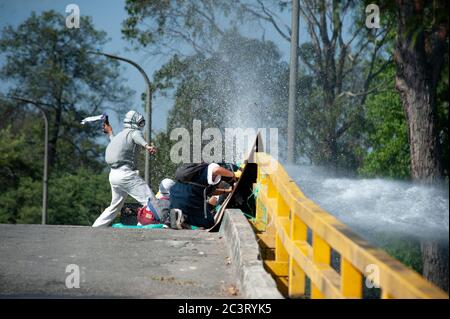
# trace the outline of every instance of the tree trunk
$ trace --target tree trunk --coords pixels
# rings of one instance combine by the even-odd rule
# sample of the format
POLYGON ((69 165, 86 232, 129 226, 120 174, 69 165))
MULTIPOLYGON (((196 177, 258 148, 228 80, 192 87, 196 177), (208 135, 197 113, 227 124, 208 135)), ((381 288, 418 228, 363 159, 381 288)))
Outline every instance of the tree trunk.
POLYGON ((429 240, 427 241, 422 241, 421 246, 423 265, 423 274, 425 278, 434 283, 447 292, 449 292, 449 246, 445 243, 434 240, 429 240))
MULTIPOLYGON (((435 99, 436 89, 432 87, 431 83, 428 83, 419 72, 413 72, 407 79, 397 76, 396 82, 396 86, 400 94, 404 110, 408 124, 408 133, 410 146, 411 168, 411 173, 413 180, 427 184, 431 184, 439 180, 442 176, 442 167, 440 157, 441 157, 437 130, 436 109, 435 99)), ((401 67, 405 69, 420 69, 415 60, 401 67)))
MULTIPOLYGON (((424 25, 424 19, 423 2, 412 0, 397 1, 397 22, 398 30, 396 51, 394 57, 397 69, 396 82, 396 88, 399 92, 407 120, 409 137, 411 161, 411 173, 413 180, 421 183, 430 184, 434 183, 441 179, 443 173, 441 159, 441 154, 437 124, 436 88, 440 77, 442 65, 444 60, 446 32, 442 33, 442 28, 434 27, 431 32, 417 29, 424 25)), ((428 239, 421 242, 424 277, 438 286, 448 291, 449 276, 448 259, 448 246, 444 247, 439 242, 428 239)))

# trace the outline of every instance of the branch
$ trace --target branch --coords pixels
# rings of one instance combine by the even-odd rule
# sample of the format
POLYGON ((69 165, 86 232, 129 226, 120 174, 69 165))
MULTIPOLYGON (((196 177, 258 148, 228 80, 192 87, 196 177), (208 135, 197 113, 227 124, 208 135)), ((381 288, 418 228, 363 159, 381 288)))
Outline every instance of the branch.
MULTIPOLYGON (((378 89, 386 85, 386 82, 382 82, 380 85, 370 90, 355 93, 347 91, 340 94, 337 98, 342 97, 346 95, 352 97, 357 97, 361 96, 366 97, 370 94, 380 93, 383 91, 378 89)), ((338 138, 344 134, 355 122, 356 118, 354 115, 353 117, 342 125, 337 131, 335 136, 338 138)), ((363 102, 358 105, 361 106, 365 103, 363 102)))
POLYGON ((86 149, 83 151, 79 146, 66 136, 61 135, 60 134, 59 139, 63 140, 67 142, 74 147, 81 157, 83 157, 87 158, 86 153, 90 151, 91 152, 92 152, 95 157, 98 157, 102 154, 100 154, 93 149, 91 148, 86 149))
POLYGON ((388 83, 385 81, 384 80, 381 84, 369 90, 364 90, 355 93, 350 91, 345 91, 341 93, 336 97, 340 98, 346 96, 351 97, 355 97, 366 96, 373 93, 378 93, 382 92, 378 89, 385 86, 388 83))
MULTIPOLYGON (((376 41, 376 44, 373 53, 370 68, 366 80, 364 84, 364 90, 368 90, 370 86, 373 79, 385 69, 392 62, 390 59, 385 62, 376 72, 373 71, 379 50, 382 48, 385 43, 386 40, 389 33, 390 26, 389 25, 386 29, 385 33, 380 41, 376 41)), ((367 94, 363 96, 362 97, 360 102, 362 106, 365 102, 367 95, 367 94)))
POLYGON ((326 13, 326 5, 325 0, 321 0, 321 7, 322 11, 320 17, 320 21, 319 28, 322 41, 324 43, 325 47, 329 47, 330 45, 330 40, 328 36, 328 31, 326 13))
POLYGON ((216 23, 214 18, 209 16, 205 13, 203 11, 199 10, 196 4, 193 4, 193 9, 202 16, 209 21, 209 22, 214 29, 221 35, 225 34, 224 33, 218 26, 216 23))
MULTIPOLYGON (((322 51, 318 37, 314 29, 315 25, 314 24, 319 22, 315 19, 313 20, 310 15, 308 15, 306 11, 305 12, 301 6, 300 11, 302 15, 307 21, 308 26, 308 30, 311 36, 313 45, 315 50, 317 62, 319 69, 323 69, 323 62, 322 51)), ((312 70, 316 72, 318 76, 320 76, 319 71, 314 69, 315 68, 311 67, 312 70)))
POLYGON ((342 125, 337 131, 335 135, 335 138, 338 139, 354 124, 355 120, 354 118, 350 120, 342 125))
MULTIPOLYGON (((371 38, 367 38, 367 39, 360 47, 357 53, 354 55, 349 54, 348 56, 351 62, 351 66, 347 70, 342 73, 344 78, 350 73, 351 73, 354 68, 358 62, 359 57, 372 42, 371 38)), ((376 45, 375 45, 371 60, 371 65, 369 73, 372 73, 373 67, 372 63, 378 52, 385 43, 388 34, 391 27, 389 25, 386 29, 381 41, 376 41, 376 45)), ((357 31, 353 37, 347 44, 348 46, 364 28, 360 27, 357 31)), ((374 37, 376 38, 383 34, 383 30, 380 34, 375 34, 374 37)))
POLYGON ((177 35, 182 39, 191 45, 194 50, 199 54, 203 54, 206 52, 210 54, 214 53, 212 51, 212 50, 205 48, 201 47, 195 40, 191 38, 190 34, 188 35, 184 34, 181 32, 174 29, 169 29, 167 30, 171 32, 175 35, 177 35))
POLYGON ((280 34, 282 38, 289 42, 290 42, 290 36, 283 32, 273 17, 273 13, 272 15, 265 7, 261 0, 257 0, 257 1, 261 8, 264 14, 259 13, 249 7, 248 5, 241 3, 240 4, 242 8, 256 17, 262 19, 271 23, 274 27, 276 31, 280 34))

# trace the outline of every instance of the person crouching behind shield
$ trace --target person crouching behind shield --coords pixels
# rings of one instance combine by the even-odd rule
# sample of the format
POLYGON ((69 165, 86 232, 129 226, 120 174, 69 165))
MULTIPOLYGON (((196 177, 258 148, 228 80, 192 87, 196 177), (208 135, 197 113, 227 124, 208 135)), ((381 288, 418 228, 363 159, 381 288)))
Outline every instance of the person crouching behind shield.
POLYGON ((145 120, 143 116, 135 111, 131 110, 125 114, 124 123, 124 129, 114 137, 112 127, 108 124, 103 124, 103 131, 109 136, 110 140, 105 153, 105 159, 110 168, 109 180, 111 188, 112 197, 110 206, 106 208, 93 224, 92 227, 106 227, 113 221, 120 212, 128 195, 130 195, 135 199, 143 206, 147 205, 149 200, 157 210, 156 197, 148 185, 140 176, 137 167, 137 158, 140 150, 144 148, 153 156, 156 152, 156 148, 145 141, 143 134, 143 129, 145 125, 145 120))

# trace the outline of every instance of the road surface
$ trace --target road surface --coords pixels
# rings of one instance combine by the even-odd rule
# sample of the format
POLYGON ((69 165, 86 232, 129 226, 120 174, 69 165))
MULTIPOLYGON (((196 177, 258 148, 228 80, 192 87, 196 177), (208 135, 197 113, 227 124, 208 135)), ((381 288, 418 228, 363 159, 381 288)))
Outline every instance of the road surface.
POLYGON ((235 288, 236 284, 224 240, 219 234, 188 230, 140 229, 94 229, 90 227, 71 226, 11 225, 0 224, 0 298, 135 298, 227 298, 242 297, 235 288), (76 269, 80 270, 79 287, 67 288, 66 283, 70 286, 76 285, 76 269))

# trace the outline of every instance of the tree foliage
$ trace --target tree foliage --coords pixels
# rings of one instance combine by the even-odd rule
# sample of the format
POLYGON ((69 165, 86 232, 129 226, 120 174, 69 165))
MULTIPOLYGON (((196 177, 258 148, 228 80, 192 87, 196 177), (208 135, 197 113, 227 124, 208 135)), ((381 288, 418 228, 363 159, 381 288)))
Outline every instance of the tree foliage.
MULTIPOLYGON (((275 10, 286 7, 282 2, 267 0, 171 0, 127 0, 125 6, 128 15, 122 25, 122 32, 126 38, 138 48, 148 48, 152 54, 172 54, 176 52, 182 55, 189 55, 193 53, 208 55, 214 52, 226 32, 249 22, 269 21, 281 31, 279 24, 282 20, 276 15, 275 10), (190 52, 183 52, 183 45, 190 47, 190 52)), ((256 28, 264 33, 261 25, 257 23, 256 28)))
POLYGON ((405 115, 398 95, 394 87, 394 77, 395 71, 392 65, 390 68, 380 75, 380 80, 390 82, 390 88, 383 92, 368 96, 366 103, 367 131, 367 138, 365 146, 370 150, 366 153, 362 166, 358 169, 362 175, 370 177, 380 177, 401 178, 408 179, 410 176, 410 163, 407 125, 405 115))
POLYGON ((192 133, 194 120, 200 120, 203 129, 210 128, 218 128, 225 139, 225 128, 262 128, 273 127, 280 128, 280 141, 284 140, 285 133, 284 124, 287 118, 287 114, 284 109, 287 96, 287 89, 284 81, 288 75, 287 65, 283 62, 276 46, 271 42, 246 38, 233 31, 229 31, 224 36, 217 49, 208 57, 201 55, 194 55, 186 58, 182 58, 176 55, 156 73, 155 80, 158 84, 159 89, 168 94, 172 92, 174 99, 173 109, 169 112, 166 139, 174 128, 185 128, 192 133))
MULTIPOLYGON (((39 16, 34 13, 25 21, 17 27, 8 26, 4 28, 0 42, 0 53, 4 54, 6 62, 0 71, 0 76, 11 84, 9 95, 21 97, 42 103, 49 117, 49 159, 51 168, 67 169, 72 158, 62 158, 63 154, 76 153, 83 164, 88 164, 88 158, 97 158, 101 154, 94 140, 98 131, 80 126, 80 120, 87 115, 99 113, 107 109, 122 111, 131 92, 121 84, 118 71, 118 64, 88 53, 100 49, 106 41, 106 33, 95 30, 90 17, 81 17, 81 29, 66 29, 64 16, 53 11, 46 11, 39 16), (62 142, 66 148, 63 152, 58 152, 58 148, 62 142), (109 102, 110 106, 104 106, 109 102)), ((80 162, 74 162, 72 168, 77 168, 80 162)))
POLYGON ((101 132, 100 126, 80 126, 80 120, 86 116, 100 113, 106 110, 121 111, 132 92, 123 85, 119 73, 118 64, 88 53, 102 48, 107 39, 106 33, 95 29, 90 17, 81 17, 81 29, 69 29, 65 27, 65 17, 53 11, 47 11, 39 15, 34 13, 17 27, 8 26, 4 28, 0 40, 0 52, 4 54, 5 62, 0 71, 1 78, 8 82, 8 92, 3 93, 0 102, 0 113, 2 120, 0 124, 0 222, 19 223, 36 223, 41 221, 44 144, 44 128, 42 116, 33 103, 25 104, 5 97, 21 97, 38 103, 47 113, 49 120, 49 159, 50 163, 48 217, 49 223, 64 224, 90 224, 93 220, 110 201, 109 182, 103 171, 105 167, 103 160, 104 146, 99 143, 101 132))

